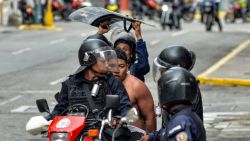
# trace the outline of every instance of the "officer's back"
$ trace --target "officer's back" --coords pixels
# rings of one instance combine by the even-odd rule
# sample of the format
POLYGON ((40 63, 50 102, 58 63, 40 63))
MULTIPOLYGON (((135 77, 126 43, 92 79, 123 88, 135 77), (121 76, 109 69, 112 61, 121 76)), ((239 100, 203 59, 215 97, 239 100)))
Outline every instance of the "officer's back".
POLYGON ((196 80, 194 76, 190 72, 183 68, 179 67, 172 67, 163 73, 158 81, 157 80, 159 101, 161 107, 164 111, 164 113, 168 119, 168 122, 164 124, 162 128, 158 131, 151 133, 147 136, 142 137, 140 141, 147 141, 145 140, 154 141, 206 141, 206 133, 202 121, 196 113, 193 108, 192 103, 197 99, 197 95, 198 85, 196 80))

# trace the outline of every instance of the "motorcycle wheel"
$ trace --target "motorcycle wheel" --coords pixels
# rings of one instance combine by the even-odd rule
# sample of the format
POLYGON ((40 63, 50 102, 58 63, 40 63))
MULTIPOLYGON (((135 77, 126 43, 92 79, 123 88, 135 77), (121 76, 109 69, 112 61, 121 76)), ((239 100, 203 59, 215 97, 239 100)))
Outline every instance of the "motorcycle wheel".
POLYGON ((194 14, 191 12, 187 12, 183 14, 182 17, 185 22, 192 22, 194 18, 194 14))
POLYGON ((213 20, 213 15, 211 14, 207 14, 206 17, 206 31, 211 31, 212 30, 213 20))
POLYGON ((246 22, 250 22, 250 12, 248 12, 245 14, 245 18, 246 22))
POLYGON ((162 30, 165 30, 166 29, 166 25, 165 24, 161 24, 162 28, 162 30))
POLYGON ((173 26, 176 30, 180 30, 180 15, 179 17, 176 13, 174 14, 173 14, 171 19, 172 21, 172 28, 173 26))
POLYGON ((163 15, 161 15, 161 20, 160 18, 161 22, 162 30, 165 30, 166 28, 166 23, 165 22, 166 18, 165 14, 163 15), (165 17, 162 17, 163 16, 165 17))
POLYGON ((173 28, 172 24, 169 24, 169 30, 171 30, 172 32, 173 28))

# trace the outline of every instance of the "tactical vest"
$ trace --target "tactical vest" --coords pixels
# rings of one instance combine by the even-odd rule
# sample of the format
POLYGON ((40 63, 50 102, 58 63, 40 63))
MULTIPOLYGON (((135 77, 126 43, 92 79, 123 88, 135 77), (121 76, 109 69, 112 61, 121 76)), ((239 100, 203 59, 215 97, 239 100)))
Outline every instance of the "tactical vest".
POLYGON ((69 102, 69 106, 71 106, 77 104, 82 104, 88 107, 91 112, 89 114, 89 118, 92 118, 93 116, 93 114, 91 110, 93 110, 94 109, 90 109, 90 105, 89 103, 88 96, 89 94, 92 98, 95 106, 99 111, 104 109, 105 105, 105 95, 110 94, 112 94, 107 82, 105 81, 101 81, 100 84, 100 88, 96 97, 91 96, 90 92, 92 88, 94 83, 88 83, 84 82, 78 86, 77 86, 73 84, 68 87, 68 91, 69 95, 68 96, 69 102), (87 85, 89 89, 89 90, 84 89, 84 85, 87 85))

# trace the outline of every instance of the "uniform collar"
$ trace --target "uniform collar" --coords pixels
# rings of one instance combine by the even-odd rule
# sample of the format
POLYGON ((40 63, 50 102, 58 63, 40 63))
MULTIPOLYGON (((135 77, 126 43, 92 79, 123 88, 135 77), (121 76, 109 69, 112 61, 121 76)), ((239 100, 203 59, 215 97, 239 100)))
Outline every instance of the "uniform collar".
POLYGON ((183 110, 186 109, 192 109, 192 105, 179 105, 175 108, 173 108, 175 109, 171 111, 169 116, 171 117, 183 110))

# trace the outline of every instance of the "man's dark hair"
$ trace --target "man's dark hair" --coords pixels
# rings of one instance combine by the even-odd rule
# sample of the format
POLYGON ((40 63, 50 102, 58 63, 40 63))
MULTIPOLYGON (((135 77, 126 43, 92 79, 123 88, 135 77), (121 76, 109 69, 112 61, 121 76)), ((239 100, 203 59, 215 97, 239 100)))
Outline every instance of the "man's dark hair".
POLYGON ((125 61, 126 63, 127 64, 128 64, 128 60, 126 54, 123 50, 119 49, 115 49, 117 55, 117 59, 121 59, 125 61))

